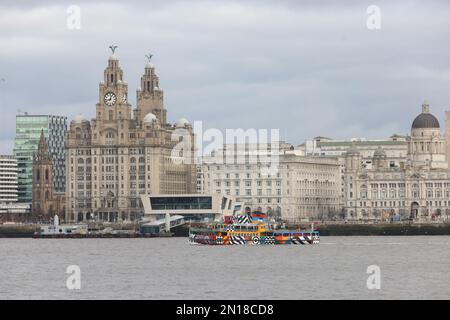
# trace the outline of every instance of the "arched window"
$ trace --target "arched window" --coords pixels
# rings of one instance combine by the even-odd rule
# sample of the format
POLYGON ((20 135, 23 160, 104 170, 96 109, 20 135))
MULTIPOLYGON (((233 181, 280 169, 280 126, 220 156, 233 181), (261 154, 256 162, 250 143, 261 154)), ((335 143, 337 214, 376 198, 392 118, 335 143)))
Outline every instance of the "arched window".
POLYGON ((40 179, 40 171, 41 170, 37 169, 36 174, 36 179, 39 183, 40 179))
POLYGON ((362 189, 360 192, 360 196, 362 199, 366 199, 367 197, 367 191, 366 189, 362 189))
POLYGON ((412 197, 414 198, 418 198, 420 194, 419 193, 419 186, 418 184, 414 184, 412 188, 412 197))
POLYGON ((47 168, 45 171, 45 179, 48 183, 49 179, 49 171, 47 168))
POLYGON ((76 139, 80 139, 82 138, 82 134, 81 129, 77 127, 75 131, 76 133, 76 139))

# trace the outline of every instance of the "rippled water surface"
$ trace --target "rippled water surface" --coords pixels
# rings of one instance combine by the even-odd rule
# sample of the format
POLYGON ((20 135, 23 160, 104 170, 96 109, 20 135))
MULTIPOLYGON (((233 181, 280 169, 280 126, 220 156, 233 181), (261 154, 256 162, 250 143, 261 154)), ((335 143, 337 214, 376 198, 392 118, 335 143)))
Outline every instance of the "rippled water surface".
POLYGON ((322 237, 320 246, 192 246, 187 243, 187 238, 141 239, 0 239, 0 299, 258 299, 450 299, 450 236, 418 237, 322 237), (81 290, 71 290, 66 289, 66 268, 70 265, 78 265, 81 270, 81 290), (368 290, 366 283, 369 276, 366 272, 369 265, 378 265, 381 271, 381 290, 368 290))

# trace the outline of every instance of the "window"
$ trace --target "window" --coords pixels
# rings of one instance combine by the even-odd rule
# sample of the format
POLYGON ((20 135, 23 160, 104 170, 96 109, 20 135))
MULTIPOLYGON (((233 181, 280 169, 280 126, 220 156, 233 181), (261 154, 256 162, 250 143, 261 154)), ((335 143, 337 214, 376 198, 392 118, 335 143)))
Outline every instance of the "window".
POLYGON ((212 209, 212 197, 204 197, 198 196, 200 197, 151 197, 150 200, 152 209, 159 210, 170 210, 175 209, 181 210, 206 209, 212 209))

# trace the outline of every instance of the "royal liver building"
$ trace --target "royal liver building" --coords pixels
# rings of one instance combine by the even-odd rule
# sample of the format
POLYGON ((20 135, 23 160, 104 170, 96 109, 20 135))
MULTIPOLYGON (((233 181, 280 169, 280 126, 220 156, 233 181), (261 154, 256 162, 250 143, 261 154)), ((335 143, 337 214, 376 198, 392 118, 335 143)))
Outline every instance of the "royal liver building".
POLYGON ((159 85, 159 80, 154 67, 149 61, 141 78, 141 87, 137 91, 137 107, 132 113, 132 107, 128 100, 128 86, 123 77, 123 72, 112 47, 113 53, 104 72, 104 80, 99 83, 99 99, 96 105, 96 118, 90 121, 78 115, 71 123, 66 142, 66 170, 67 175, 66 186, 66 221, 80 221, 91 220, 116 222, 136 219, 143 211, 140 199, 140 194, 171 194, 196 193, 196 171, 193 159, 195 147, 192 126, 183 118, 173 125, 167 122, 163 99, 163 91, 159 85), (185 142, 180 150, 174 147, 179 146, 181 139, 185 142))
POLYGON ((400 221, 409 219, 417 221, 445 220, 450 218, 450 172, 447 161, 450 157, 450 112, 446 111, 446 136, 442 135, 439 122, 435 116, 430 113, 429 106, 426 102, 422 105, 422 111, 413 121, 410 135, 406 137, 407 149, 407 154, 403 161, 400 161, 399 166, 393 165, 393 158, 388 157, 385 150, 380 147, 373 152, 371 168, 366 166, 361 154, 356 147, 350 148, 345 155, 345 188, 344 193, 346 218, 353 220, 387 220, 397 217, 400 221))

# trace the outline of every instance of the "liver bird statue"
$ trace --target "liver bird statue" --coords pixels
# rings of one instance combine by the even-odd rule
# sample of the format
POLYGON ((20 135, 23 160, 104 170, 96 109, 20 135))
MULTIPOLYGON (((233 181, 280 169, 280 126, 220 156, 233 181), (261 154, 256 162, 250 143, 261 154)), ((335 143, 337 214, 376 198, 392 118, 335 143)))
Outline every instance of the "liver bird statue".
POLYGON ((114 54, 116 49, 118 46, 116 45, 110 45, 109 48, 111 49, 112 53, 113 54, 114 54))

